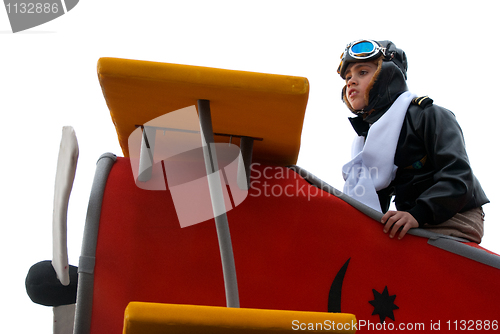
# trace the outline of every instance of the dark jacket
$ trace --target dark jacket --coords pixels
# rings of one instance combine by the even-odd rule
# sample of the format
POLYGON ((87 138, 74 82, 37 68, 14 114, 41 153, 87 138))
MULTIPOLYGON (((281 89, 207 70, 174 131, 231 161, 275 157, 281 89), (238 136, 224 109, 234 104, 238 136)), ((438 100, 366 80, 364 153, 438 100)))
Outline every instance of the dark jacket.
MULTIPOLYGON (((394 163, 399 167, 395 178, 389 187, 378 192, 382 210, 386 212, 389 208, 391 198, 395 195, 395 203, 397 210, 410 212, 421 226, 425 224, 439 224, 449 219, 459 212, 463 212, 483 205, 489 202, 479 182, 474 175, 470 166, 461 129, 452 112, 446 109, 432 104, 430 98, 426 106, 420 106, 412 102, 407 111, 402 127, 396 150, 394 163)), ((379 113, 375 118, 369 116, 364 120, 360 117, 350 120, 359 135, 366 134, 362 129, 367 129, 368 123, 372 123, 381 117, 383 113, 379 113)))

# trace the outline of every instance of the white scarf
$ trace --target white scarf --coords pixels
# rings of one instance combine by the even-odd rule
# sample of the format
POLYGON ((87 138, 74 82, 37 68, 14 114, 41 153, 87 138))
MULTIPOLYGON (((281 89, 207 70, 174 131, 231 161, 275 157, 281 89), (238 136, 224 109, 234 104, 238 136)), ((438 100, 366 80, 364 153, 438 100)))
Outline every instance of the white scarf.
POLYGON ((365 141, 364 136, 359 136, 354 139, 351 150, 351 156, 352 160, 343 166, 342 170, 345 182, 343 192, 357 200, 374 209, 381 212, 380 202, 376 191, 386 188, 391 183, 395 176, 397 167, 394 163, 394 157, 402 125, 408 108, 412 99, 417 96, 407 91, 400 95, 384 115, 371 126, 365 141))

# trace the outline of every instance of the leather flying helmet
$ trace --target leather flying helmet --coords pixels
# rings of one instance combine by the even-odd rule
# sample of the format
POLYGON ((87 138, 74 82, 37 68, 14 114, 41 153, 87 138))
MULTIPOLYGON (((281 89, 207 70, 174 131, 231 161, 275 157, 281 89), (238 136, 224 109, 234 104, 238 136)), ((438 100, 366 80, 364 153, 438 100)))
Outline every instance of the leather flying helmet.
POLYGON ((389 41, 358 40, 347 45, 345 50, 341 56, 341 62, 337 71, 345 81, 345 73, 349 64, 353 63, 370 61, 378 63, 378 68, 368 87, 365 98, 366 106, 363 110, 354 110, 346 98, 346 90, 347 86, 344 86, 342 93, 342 98, 344 102, 351 111, 356 114, 360 114, 372 111, 386 110, 397 98, 402 93, 408 90, 406 83, 408 65, 406 55, 403 50, 396 48, 395 44, 389 41))

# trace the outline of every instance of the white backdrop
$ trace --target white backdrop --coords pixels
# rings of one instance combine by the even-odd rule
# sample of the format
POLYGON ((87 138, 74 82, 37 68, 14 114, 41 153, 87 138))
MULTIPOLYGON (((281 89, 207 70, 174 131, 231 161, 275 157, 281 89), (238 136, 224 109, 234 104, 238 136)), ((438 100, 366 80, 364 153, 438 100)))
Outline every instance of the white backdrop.
POLYGON ((495 122, 500 109, 497 99, 500 88, 496 75, 497 59, 489 59, 500 54, 499 43, 492 38, 498 29, 497 19, 492 1, 401 1, 390 7, 385 2, 365 1, 156 1, 82 0, 73 10, 56 20, 23 32, 12 34, 6 12, 0 9, 0 90, 0 106, 3 129, 0 133, 2 158, 1 168, 2 182, 0 253, 3 259, 0 294, 2 302, 0 316, 3 333, 51 333, 52 309, 32 303, 25 292, 24 280, 30 265, 51 258, 51 230, 53 187, 62 125, 72 125, 75 129, 80 147, 80 157, 69 208, 69 262, 77 266, 89 194, 97 159, 104 151, 121 155, 114 128, 97 79, 96 64, 99 57, 118 57, 308 77, 311 87, 298 164, 342 190, 341 166, 349 157, 350 144, 354 133, 346 119, 351 115, 339 98, 343 83, 336 72, 340 54, 348 42, 359 38, 388 39, 406 51, 409 60, 408 83, 410 90, 419 95, 429 95, 438 104, 453 111, 463 129, 472 166, 492 203, 485 206, 486 228, 482 246, 500 254, 500 213, 498 207, 499 182, 491 168, 498 165, 495 122))

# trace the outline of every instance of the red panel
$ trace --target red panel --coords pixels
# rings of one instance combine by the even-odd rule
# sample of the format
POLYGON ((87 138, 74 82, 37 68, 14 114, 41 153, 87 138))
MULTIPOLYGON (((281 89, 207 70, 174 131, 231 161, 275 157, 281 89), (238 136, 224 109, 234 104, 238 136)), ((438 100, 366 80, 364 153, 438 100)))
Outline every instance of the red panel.
MULTIPOLYGON (((441 329, 447 329, 446 320, 499 320, 497 302, 500 298, 500 271, 429 245, 425 239, 408 235, 402 240, 392 240, 383 233, 381 224, 367 217, 335 197, 312 187, 295 173, 282 174, 283 169, 260 166, 254 168, 254 182, 247 198, 239 207, 227 212, 235 259, 241 307, 317 311, 327 311, 329 289, 339 269, 350 258, 342 288, 342 312, 355 314, 358 320, 380 322, 379 315, 372 315, 374 308, 369 302, 374 299, 373 289, 381 293, 387 285, 389 295, 396 295, 394 315, 396 323, 422 322, 429 329, 430 324, 441 320, 441 329)), ((92 319, 92 333, 121 333, 125 308, 129 301, 160 302, 224 306, 225 299, 219 248, 213 219, 199 224, 181 229, 168 191, 146 191, 135 187, 128 160, 120 157, 111 170, 104 196, 96 258, 94 304, 92 319)))

